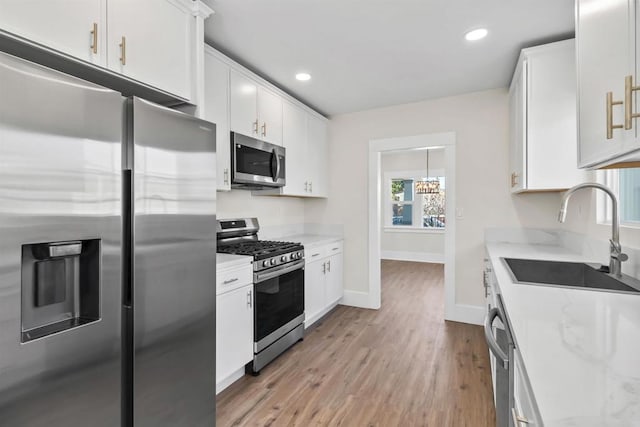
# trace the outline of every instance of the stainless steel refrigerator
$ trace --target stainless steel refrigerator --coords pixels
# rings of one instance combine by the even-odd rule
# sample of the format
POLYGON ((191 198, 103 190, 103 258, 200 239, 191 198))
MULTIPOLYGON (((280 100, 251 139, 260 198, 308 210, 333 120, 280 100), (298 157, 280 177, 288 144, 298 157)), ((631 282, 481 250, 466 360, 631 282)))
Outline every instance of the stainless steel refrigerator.
POLYGON ((136 98, 124 99, 120 94, 0 52, 0 426, 213 426, 215 422, 215 125, 136 98))

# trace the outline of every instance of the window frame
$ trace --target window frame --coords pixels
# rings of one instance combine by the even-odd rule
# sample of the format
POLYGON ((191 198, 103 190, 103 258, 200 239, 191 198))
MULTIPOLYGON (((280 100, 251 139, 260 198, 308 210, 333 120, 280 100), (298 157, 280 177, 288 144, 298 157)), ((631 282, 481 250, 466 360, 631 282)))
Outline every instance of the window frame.
MULTIPOLYGON (((610 226, 612 221, 612 211, 611 200, 607 195, 598 190, 596 198, 596 223, 599 225, 605 225, 610 226)), ((614 193, 618 199, 620 198, 619 179, 619 169, 603 169, 596 171, 596 181, 610 188, 614 193)), ((621 217, 620 224, 621 227, 636 229, 640 229, 640 222, 628 221, 624 221, 621 217)), ((617 204, 620 205, 620 199, 617 204)))
MULTIPOLYGON (((403 225, 392 225, 392 206, 399 203, 412 205, 412 218, 413 224, 422 224, 422 198, 415 193, 415 182, 422 179, 427 176, 426 170, 413 170, 411 171, 390 171, 384 173, 383 188, 384 194, 382 198, 384 207, 384 222, 383 226, 384 232, 417 233, 431 233, 440 234, 445 232, 447 226, 441 228, 403 225), (392 200, 390 188, 393 180, 400 180, 398 179, 414 180, 413 201, 409 202, 400 202, 392 200)), ((446 187, 446 181, 445 170, 441 168, 435 168, 429 170, 431 177, 441 177, 445 178, 445 189, 446 187)))

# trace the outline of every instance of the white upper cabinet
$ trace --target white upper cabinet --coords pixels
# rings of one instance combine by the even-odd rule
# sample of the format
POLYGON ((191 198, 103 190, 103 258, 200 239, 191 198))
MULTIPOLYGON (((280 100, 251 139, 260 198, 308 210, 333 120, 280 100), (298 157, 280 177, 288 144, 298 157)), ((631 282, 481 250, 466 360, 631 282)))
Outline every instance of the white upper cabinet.
POLYGON ((510 146, 511 192, 517 192, 522 191, 525 186, 523 181, 526 177, 524 166, 525 161, 526 131, 526 81, 527 63, 523 60, 518 63, 509 91, 510 115, 510 124, 509 128, 510 146))
POLYGON ((258 88, 257 83, 237 71, 232 69, 230 72, 230 100, 229 104, 230 124, 230 130, 251 137, 258 138, 258 132, 259 124, 257 114, 257 92, 258 88))
POLYGON ((216 124, 216 153, 217 189, 227 191, 231 189, 230 184, 231 175, 230 166, 230 142, 229 119, 229 83, 230 67, 213 54, 211 49, 205 49, 205 67, 204 86, 205 90, 204 101, 204 119, 216 124))
POLYGON ((108 67, 117 72, 150 85, 187 99, 191 99, 191 37, 193 16, 185 3, 180 0, 108 0, 108 67))
POLYGON ((258 104, 259 136, 259 138, 272 144, 282 145, 283 125, 283 103, 282 98, 267 89, 260 86, 258 89, 258 94, 257 98, 258 104))
POLYGON ((300 108, 286 101, 283 104, 283 145, 286 150, 286 162, 285 166, 286 178, 286 186, 281 190, 283 195, 298 196, 306 196, 308 187, 304 183, 308 181, 307 146, 307 113, 300 108))
POLYGON ((512 192, 538 191, 556 191, 569 188, 585 180, 584 172, 577 168, 576 91, 575 41, 572 39, 522 50, 510 90, 510 116, 511 186, 512 192))
POLYGON ((230 81, 230 127, 231 131, 262 140, 273 144, 282 145, 283 119, 283 103, 281 97, 258 84, 252 79, 237 71, 232 69, 230 81))
POLYGON ((105 44, 106 30, 106 0, 1 0, 0 5, 0 28, 7 31, 77 58, 103 66, 106 65, 106 48, 105 44))
POLYGON ((596 168, 611 165, 628 166, 640 160, 640 143, 637 131, 640 121, 631 116, 639 112, 637 98, 639 93, 633 90, 633 86, 638 86, 638 74, 636 68, 637 49, 640 47, 636 37, 636 30, 638 19, 635 0, 578 0, 576 29, 577 49, 579 146, 578 165, 583 168, 596 168))
POLYGON ((307 139, 307 151, 309 176, 307 184, 308 190, 306 194, 317 197, 327 197, 328 193, 328 151, 327 128, 326 122, 314 116, 309 115, 307 123, 308 124, 307 139))

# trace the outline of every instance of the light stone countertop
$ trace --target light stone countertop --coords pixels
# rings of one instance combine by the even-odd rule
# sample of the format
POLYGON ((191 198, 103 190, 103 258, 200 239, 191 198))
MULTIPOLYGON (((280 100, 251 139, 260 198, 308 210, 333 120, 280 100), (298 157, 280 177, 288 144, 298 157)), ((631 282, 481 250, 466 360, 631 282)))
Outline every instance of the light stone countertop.
POLYGON ((342 236, 321 235, 311 234, 300 234, 296 235, 292 235, 270 240, 276 240, 292 242, 300 243, 307 248, 331 243, 344 240, 342 236))
POLYGON ((507 316, 538 407, 545 426, 618 427, 640 426, 640 295, 596 291, 514 283, 502 257, 564 261, 595 262, 571 250, 556 246, 487 242, 486 246, 504 303, 507 316))

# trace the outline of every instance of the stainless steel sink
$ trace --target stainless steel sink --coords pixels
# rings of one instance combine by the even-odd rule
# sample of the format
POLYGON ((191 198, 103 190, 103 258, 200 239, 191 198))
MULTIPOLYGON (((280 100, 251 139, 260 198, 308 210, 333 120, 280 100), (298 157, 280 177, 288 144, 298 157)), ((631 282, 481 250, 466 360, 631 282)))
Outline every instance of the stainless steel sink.
POLYGON ((551 261, 509 258, 503 258, 515 282, 521 284, 536 284, 617 292, 632 293, 640 293, 640 281, 624 274, 621 279, 607 273, 607 267, 603 267, 596 264, 551 261))

